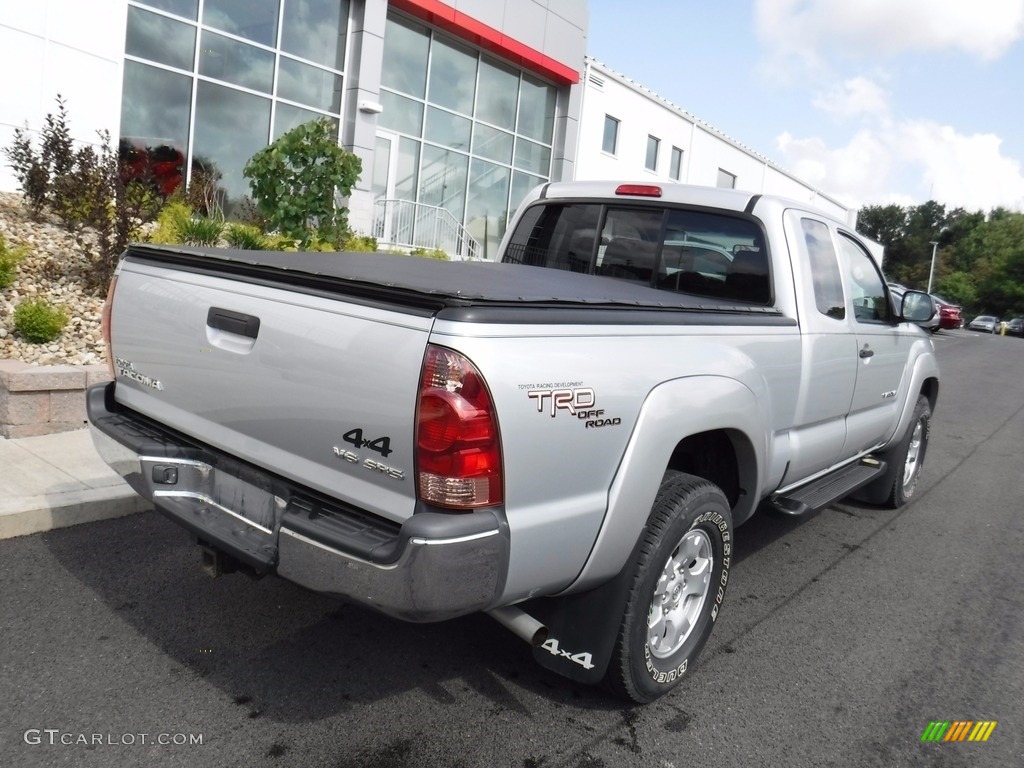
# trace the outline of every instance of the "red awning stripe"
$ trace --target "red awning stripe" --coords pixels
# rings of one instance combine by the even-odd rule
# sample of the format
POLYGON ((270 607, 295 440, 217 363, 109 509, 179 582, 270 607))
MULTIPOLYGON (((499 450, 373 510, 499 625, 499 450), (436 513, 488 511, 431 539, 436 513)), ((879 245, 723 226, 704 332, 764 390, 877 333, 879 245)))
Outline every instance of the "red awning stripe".
POLYGON ((562 85, 579 83, 580 74, 577 70, 558 61, 437 0, 389 0, 392 6, 462 39, 470 42, 504 59, 562 85))

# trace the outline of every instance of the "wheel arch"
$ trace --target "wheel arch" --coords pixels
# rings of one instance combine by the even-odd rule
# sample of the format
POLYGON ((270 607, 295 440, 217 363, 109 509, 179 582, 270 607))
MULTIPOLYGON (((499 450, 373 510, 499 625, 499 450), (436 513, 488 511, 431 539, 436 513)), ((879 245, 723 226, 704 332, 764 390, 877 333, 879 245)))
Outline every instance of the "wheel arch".
POLYGON ((665 472, 674 469, 709 480, 719 486, 729 501, 735 526, 749 518, 757 505, 764 473, 769 428, 766 418, 767 407, 743 382, 720 376, 699 376, 674 380, 657 386, 646 398, 609 491, 608 508, 589 557, 577 579, 562 594, 584 590, 615 576, 627 561, 644 528, 665 472))

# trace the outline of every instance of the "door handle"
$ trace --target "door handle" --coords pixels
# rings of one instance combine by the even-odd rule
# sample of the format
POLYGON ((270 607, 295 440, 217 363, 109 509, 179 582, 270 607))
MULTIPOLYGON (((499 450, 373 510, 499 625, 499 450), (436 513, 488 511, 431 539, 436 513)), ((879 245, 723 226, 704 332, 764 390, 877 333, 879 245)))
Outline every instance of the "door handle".
POLYGON ((859 358, 866 359, 871 357, 874 355, 874 351, 870 349, 866 344, 865 347, 859 351, 859 358))
POLYGON ((260 326, 260 319, 254 316, 216 307, 211 307, 208 312, 207 325, 211 328, 217 329, 256 340, 260 326))

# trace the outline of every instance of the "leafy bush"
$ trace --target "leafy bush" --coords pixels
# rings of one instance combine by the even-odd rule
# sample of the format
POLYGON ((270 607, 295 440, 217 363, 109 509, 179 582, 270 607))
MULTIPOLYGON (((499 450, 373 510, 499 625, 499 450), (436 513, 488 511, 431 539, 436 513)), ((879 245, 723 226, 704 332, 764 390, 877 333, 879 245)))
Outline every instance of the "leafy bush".
POLYGON ((320 239, 337 243, 347 234, 347 208, 336 204, 335 196, 348 197, 361 171, 361 161, 357 156, 341 148, 333 135, 334 125, 327 119, 318 119, 298 126, 252 156, 243 169, 258 209, 272 227, 284 235, 298 240, 305 246, 311 242, 314 234, 320 239))
POLYGON ((223 221, 216 219, 204 217, 190 217, 178 223, 178 232, 183 243, 188 245, 201 246, 217 246, 224 228, 223 221))
POLYGON ((28 341, 34 343, 47 343, 57 338, 69 320, 66 313, 62 308, 53 307, 45 299, 35 299, 20 302, 15 309, 14 316, 15 329, 28 341))
POLYGON ((87 280, 98 294, 105 289, 121 254, 134 237, 138 225, 155 217, 163 201, 146 179, 133 178, 112 147, 109 131, 99 131, 99 146, 84 145, 76 149, 71 137, 65 101, 57 94, 57 111, 46 116, 41 134, 41 146, 38 152, 34 149, 27 130, 15 129, 13 143, 5 152, 31 211, 37 216, 46 208, 58 215, 92 260, 87 280), (95 231, 95 244, 85 235, 85 230, 95 231))
POLYGON ((449 260, 448 254, 444 251, 440 249, 435 249, 417 248, 410 251, 410 255, 435 260, 449 260))
POLYGON ((149 235, 149 242, 164 244, 182 244, 181 226, 193 216, 193 209, 181 199, 172 196, 164 206, 157 217, 157 226, 149 235))
POLYGON ((230 247, 246 250, 266 250, 268 246, 268 240, 259 229, 254 226, 238 223, 231 223, 226 226, 223 237, 230 247))
POLYGON ((347 237, 339 244, 339 250, 353 252, 376 252, 378 249, 378 243, 375 237, 349 233, 347 237))
POLYGON ((4 238, 0 235, 0 289, 10 286, 14 281, 16 274, 16 267, 18 262, 26 255, 26 251, 21 248, 13 250, 9 249, 6 244, 4 238))

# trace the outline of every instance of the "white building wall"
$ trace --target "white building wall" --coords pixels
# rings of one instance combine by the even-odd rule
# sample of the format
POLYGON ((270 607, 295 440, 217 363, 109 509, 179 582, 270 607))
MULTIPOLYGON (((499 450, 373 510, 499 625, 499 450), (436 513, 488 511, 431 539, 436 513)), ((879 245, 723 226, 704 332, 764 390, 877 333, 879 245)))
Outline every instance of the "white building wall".
MULTIPOLYGON (((97 130, 108 130, 116 147, 118 132, 127 5, 125 0, 0 0, 0 71, 4 71, 3 96, 0 100, 0 149, 9 148, 16 128, 28 129, 36 141, 46 115, 55 111, 57 93, 65 99, 72 136, 77 141, 99 144, 97 130)), ((15 191, 18 185, 5 155, 0 154, 0 191, 15 191)))
POLYGON ((679 182, 716 187, 719 169, 735 175, 737 189, 758 193, 781 195, 813 206, 853 226, 858 212, 797 178, 772 162, 626 77, 588 57, 581 85, 584 89, 575 178, 579 180, 670 180, 671 152, 673 145, 684 151, 679 182), (620 120, 616 152, 612 156, 601 149, 606 114, 620 120), (658 163, 654 172, 645 168, 648 135, 660 138, 658 163))

